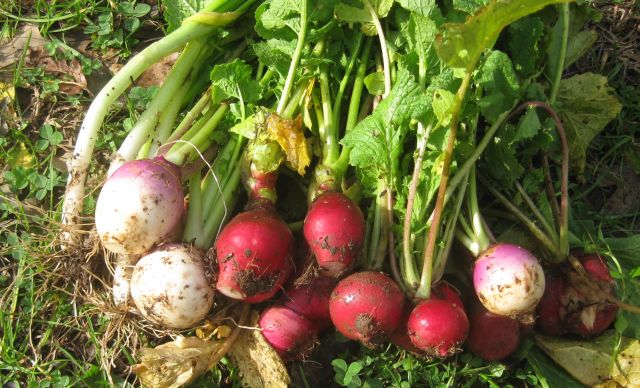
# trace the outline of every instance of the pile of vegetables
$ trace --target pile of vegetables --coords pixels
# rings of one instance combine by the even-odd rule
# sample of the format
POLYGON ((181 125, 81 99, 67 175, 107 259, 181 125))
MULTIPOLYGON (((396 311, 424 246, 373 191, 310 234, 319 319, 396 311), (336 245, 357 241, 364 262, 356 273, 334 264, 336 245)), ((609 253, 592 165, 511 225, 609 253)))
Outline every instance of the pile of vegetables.
POLYGON ((589 142, 621 109, 602 75, 580 74, 563 79, 563 72, 589 48, 580 29, 593 16, 587 5, 558 0, 428 1, 355 0, 351 1, 213 0, 199 12, 184 17, 166 37, 146 48, 123 67, 94 99, 77 138, 64 205, 67 245, 77 243, 87 172, 96 135, 111 105, 145 69, 171 52, 182 50, 178 60, 114 157, 95 209, 95 226, 103 247, 115 256, 114 302, 126 310, 134 305, 138 318, 168 329, 193 329, 225 306, 240 302, 262 312, 258 324, 264 337, 285 361, 307 358, 331 329, 374 350, 389 341, 423 358, 446 358, 467 350, 488 361, 503 360, 513 355, 533 332, 587 339, 596 337, 612 325, 619 311, 638 312, 637 308, 620 300, 608 258, 585 250, 594 248, 572 235, 568 181, 570 173, 580 174, 589 142), (530 196, 527 191, 544 186, 544 195, 530 196))

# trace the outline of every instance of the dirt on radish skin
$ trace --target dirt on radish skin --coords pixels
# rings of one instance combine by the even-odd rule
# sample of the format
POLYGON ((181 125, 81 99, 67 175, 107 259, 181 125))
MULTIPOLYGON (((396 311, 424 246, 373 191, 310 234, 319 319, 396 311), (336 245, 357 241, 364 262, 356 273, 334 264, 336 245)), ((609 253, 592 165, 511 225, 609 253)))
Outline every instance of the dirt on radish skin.
POLYGON ((366 347, 375 347, 383 342, 400 326, 403 315, 405 300, 403 293, 394 281, 384 273, 372 271, 363 271, 351 275, 340 281, 333 290, 329 305, 331 319, 336 329, 348 338, 362 342, 366 347))
POLYGON ((152 322, 171 328, 182 329, 190 328, 206 317, 213 304, 215 291, 211 286, 212 282, 205 272, 206 265, 203 261, 203 253, 189 246, 181 244, 168 244, 160 247, 155 251, 141 258, 135 266, 131 279, 130 290, 133 301, 141 314, 152 322))
POLYGON ((178 167, 160 157, 153 159, 135 160, 124 164, 113 173, 106 181, 97 200, 95 215, 97 232, 104 247, 111 252, 130 255, 140 255, 146 253, 155 246, 168 240, 180 226, 181 220, 184 210, 184 196, 178 167))
POLYGON ((263 335, 267 341, 278 353, 284 360, 303 359, 310 353, 317 342, 317 337, 318 329, 314 322, 308 318, 299 314, 285 306, 271 306, 263 311, 259 321, 259 325, 263 335))
POLYGON ((286 225, 272 209, 258 209, 244 212, 233 218, 220 234, 215 244, 215 256, 219 267, 218 278, 216 286, 219 291, 230 298, 242 300, 248 303, 259 303, 272 297, 279 291, 292 270, 292 259, 293 237, 291 232, 286 225))
POLYGON ((412 310, 407 323, 407 329, 412 343, 418 348, 423 351, 428 355, 436 357, 447 357, 460 351, 462 345, 467 337, 469 329, 469 322, 465 311, 460 307, 448 300, 431 298, 431 299, 422 301, 412 310))
POLYGON ((352 267, 361 251, 365 235, 365 222, 362 212, 357 204, 340 192, 325 192, 316 198, 310 207, 304 222, 304 235, 323 273, 328 276, 338 277, 352 267))
POLYGON ((532 314, 543 295, 545 287, 545 281, 543 269, 536 258, 530 252, 516 245, 503 243, 493 245, 478 256, 474 266, 473 281, 476 294, 486 309, 498 315, 514 317, 524 317, 532 314))

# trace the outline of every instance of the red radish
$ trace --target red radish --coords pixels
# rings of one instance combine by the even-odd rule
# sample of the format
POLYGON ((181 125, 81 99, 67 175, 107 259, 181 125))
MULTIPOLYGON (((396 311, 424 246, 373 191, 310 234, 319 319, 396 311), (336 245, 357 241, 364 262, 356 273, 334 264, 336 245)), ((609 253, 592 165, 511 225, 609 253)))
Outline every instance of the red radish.
POLYGON ((464 305, 461 298, 460 293, 454 286, 445 281, 439 281, 432 289, 432 296, 440 299, 447 300, 460 307, 464 309, 464 305))
POLYGON ((405 300, 402 292, 395 282, 386 274, 373 271, 366 271, 353 274, 340 281, 333 290, 329 304, 331 319, 337 329, 348 338, 361 341, 365 346, 374 347, 383 342, 400 326, 403 314, 405 300))
POLYGON ((469 329, 469 324, 468 319, 463 309, 450 301, 433 298, 421 301, 412 311, 407 322, 407 329, 412 342, 415 346, 431 356, 440 357, 445 357, 457 353, 464 342, 467 336, 469 329))
POLYGON ((284 301, 284 306, 309 319, 321 330, 325 329, 331 326, 331 319, 329 311, 329 302, 333 288, 337 282, 332 278, 320 276, 313 279, 310 283, 285 290, 284 301))
POLYGON ((562 336, 566 331, 565 319, 566 313, 565 299, 566 289, 566 283, 560 272, 549 270, 545 274, 545 291, 541 300, 537 308, 537 313, 538 317, 536 321, 537 328, 544 334, 554 336, 562 336))
POLYGON ((283 359, 302 359, 312 350, 317 340, 317 328, 313 321, 305 317, 286 307, 277 306, 273 306, 266 309, 262 314, 259 321, 259 325, 265 338, 283 359))
POLYGON ((179 227, 184 210, 184 198, 179 167, 159 157, 154 159, 144 159, 127 162, 120 167, 108 178, 101 191, 96 204, 96 229, 104 247, 111 252, 130 255, 139 255, 149 251, 153 247, 167 241, 172 233, 179 227))
POLYGON ((402 320, 400 325, 391 335, 389 339, 395 345, 400 348, 415 354, 419 355, 424 353, 421 349, 417 348, 412 342, 408 332, 407 325, 408 319, 413 307, 410 303, 405 303, 405 307, 402 320))
POLYGON ((478 297, 487 310, 499 315, 515 317, 520 317, 531 313, 536 307, 543 295, 545 287, 544 272, 537 259, 530 252, 516 245, 503 243, 499 243, 491 246, 479 255, 474 266, 473 281, 475 290, 478 297))
POLYGON ((315 199, 311 205, 304 222, 304 235, 321 269, 326 275, 337 277, 352 267, 361 251, 364 240, 365 230, 365 223, 363 215, 357 204, 340 192, 329 191, 322 194, 315 199))
POLYGON ((216 257, 219 268, 218 278, 216 287, 222 293, 230 298, 242 300, 248 303, 257 303, 269 299, 279 291, 291 271, 292 261, 293 235, 287 226, 272 209, 256 209, 241 213, 232 219, 220 234, 215 244, 216 257))
POLYGON ((488 311, 478 301, 472 309, 469 319, 470 321, 470 329, 467 344, 471 352, 485 360, 494 361, 505 359, 517 350, 520 340, 520 326, 519 321, 511 318, 494 314, 488 311))
POLYGON ((599 283, 601 289, 605 289, 608 294, 612 296, 615 283, 609 272, 608 268, 601 257, 595 254, 581 256, 579 260, 588 274, 591 282, 584 284, 574 276, 569 276, 569 286, 566 295, 570 312, 567 316, 567 324, 570 331, 584 337, 594 337, 600 334, 612 324, 616 317, 618 310, 617 306, 606 301, 600 293, 593 291, 594 283, 599 283))

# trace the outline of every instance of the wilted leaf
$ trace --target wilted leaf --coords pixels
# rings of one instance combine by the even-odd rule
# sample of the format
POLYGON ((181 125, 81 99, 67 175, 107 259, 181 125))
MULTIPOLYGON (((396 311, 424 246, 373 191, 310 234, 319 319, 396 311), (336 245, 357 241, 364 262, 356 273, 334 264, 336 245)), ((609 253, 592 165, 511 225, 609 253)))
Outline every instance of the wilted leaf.
MULTIPOLYGON (((272 347, 268 344, 259 330, 243 330, 230 350, 228 354, 234 365, 238 370, 241 383, 244 387, 259 388, 277 388, 289 386, 291 381, 284 364, 279 356, 272 347)), ((253 310, 249 326, 257 327, 259 314, 253 310)))
POLYGON ((493 46, 503 28, 507 26, 520 18, 535 12, 551 4, 566 2, 569 0, 495 0, 467 19, 464 23, 451 23, 443 25, 443 33, 437 37, 436 48, 439 56, 443 62, 453 67, 471 70, 473 69, 484 50, 493 46))
POLYGON ((144 386, 159 388, 172 388, 184 386, 203 374, 211 368, 210 361, 218 349, 222 346, 223 342, 205 340, 195 337, 180 337, 173 341, 160 345, 155 348, 142 348, 139 355, 140 363, 133 366, 132 369, 144 386))
POLYGON ((640 386, 640 343, 636 339, 622 338, 616 358, 612 359, 616 338, 615 332, 610 331, 592 341, 580 341, 536 335, 536 342, 554 361, 582 383, 591 386, 608 381, 613 381, 625 387, 640 386))
POLYGON ((586 152, 592 140, 604 129, 606 125, 618 115, 622 106, 613 93, 612 89, 607 83, 607 77, 591 73, 585 73, 561 80, 558 93, 557 108, 566 130, 570 151, 571 166, 579 171, 583 171, 586 163, 586 152))
POLYGON ((277 142, 283 150, 286 156, 287 162, 290 162, 292 168, 297 171, 300 175, 304 175, 306 167, 310 165, 310 158, 308 148, 307 141, 304 135, 302 124, 302 117, 300 116, 292 120, 285 119, 273 113, 267 116, 266 128, 271 138, 277 142))

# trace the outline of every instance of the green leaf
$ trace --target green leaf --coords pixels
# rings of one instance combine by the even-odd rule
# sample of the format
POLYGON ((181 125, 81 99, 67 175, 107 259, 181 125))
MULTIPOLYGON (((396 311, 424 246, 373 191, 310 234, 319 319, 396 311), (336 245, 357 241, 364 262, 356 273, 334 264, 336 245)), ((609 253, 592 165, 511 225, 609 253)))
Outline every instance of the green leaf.
POLYGON ((342 3, 339 3, 335 8, 334 12, 337 19, 344 22, 349 23, 368 23, 372 22, 372 18, 370 13, 365 9, 356 7, 342 3))
POLYGON ((523 116, 520 121, 517 127, 513 142, 517 142, 521 140, 526 139, 532 138, 539 133, 542 128, 542 125, 535 109, 529 109, 523 116))
POLYGON ((479 75, 476 79, 477 84, 481 85, 485 90, 485 95, 477 102, 483 115, 492 123, 497 119, 500 114, 512 108, 519 95, 519 83, 511 62, 508 56, 502 52, 497 50, 491 52, 480 69, 479 75))
MULTIPOLYGON (((599 337, 588 341, 582 341, 536 335, 536 344, 559 365, 575 378, 583 384, 591 386, 610 380, 614 381, 622 386, 634 386, 640 383, 640 343, 636 340, 625 338, 619 340, 614 331, 608 331, 599 337), (618 346, 617 356, 614 362, 612 354, 618 346)), ((568 385, 556 385, 565 387, 568 385)))
POLYGON ((453 8, 465 12, 469 14, 474 14, 479 8, 488 4, 490 0, 453 0, 453 8))
POLYGON ((514 65, 516 71, 525 77, 533 75, 539 67, 542 56, 542 38, 544 35, 544 24, 541 18, 534 16, 521 19, 515 22, 509 26, 508 31, 510 39, 508 44, 510 56, 514 65))
POLYGON ((212 99, 214 104, 218 104, 223 100, 234 97, 245 104, 256 103, 260 98, 262 93, 259 82, 252 78, 253 68, 241 60, 237 59, 232 62, 214 66, 210 74, 210 79, 212 83, 212 99))
POLYGON ((384 74, 381 70, 367 75, 364 79, 364 83, 369 93, 373 95, 379 96, 383 94, 385 89, 384 80, 384 74))
POLYGON ((605 76, 589 73, 585 73, 561 80, 558 93, 557 108, 564 125, 568 141, 572 168, 582 173, 586 163, 586 153, 590 143, 605 127, 612 120, 620 113, 622 106, 613 93, 613 89, 609 86, 605 76))
POLYGON ((372 114, 364 119, 351 131, 344 137, 341 143, 347 147, 351 148, 350 159, 350 164, 357 167, 358 172, 362 179, 362 184, 369 194, 374 193, 380 181, 386 182, 388 186, 393 187, 397 176, 399 161, 403 152, 402 142, 409 129, 409 122, 425 114, 428 109, 428 103, 425 95, 421 93, 412 75, 407 70, 400 70, 396 81, 389 95, 376 108, 372 114))
POLYGON ((527 354, 527 361, 534 369, 539 380, 541 386, 545 388, 554 388, 558 387, 567 388, 581 388, 584 386, 574 379, 563 370, 556 365, 537 347, 532 347, 527 354))
POLYGON ((263 63, 267 66, 274 69, 282 78, 286 77, 292 56, 295 49, 296 41, 294 40, 272 39, 266 40, 268 41, 256 43, 252 46, 254 51, 258 57, 259 61, 263 63))
POLYGON ((450 121, 451 115, 451 108, 453 104, 455 98, 455 94, 447 90, 443 89, 436 89, 433 95, 432 103, 432 108, 441 126, 447 126, 450 121))
POLYGON ((164 8, 164 17, 168 24, 167 32, 171 32, 180 27, 183 20, 199 11, 213 0, 163 0, 164 8))
POLYGON ((507 26, 517 20, 541 9, 548 5, 563 2, 568 2, 568 0, 494 0, 463 23, 451 23, 443 25, 443 32, 438 38, 436 45, 437 52, 443 62, 455 68, 465 69, 470 72, 475 66, 484 50, 493 46, 501 31, 507 26))
POLYGON ((586 31, 581 31, 575 35, 570 37, 567 44, 567 48, 564 66, 565 69, 570 66, 589 51, 598 38, 596 31, 590 30, 584 30, 586 31))
POLYGON ((439 11, 435 0, 398 0, 399 4, 404 8, 408 10, 419 14, 423 16, 427 16, 431 14, 436 9, 439 11))

